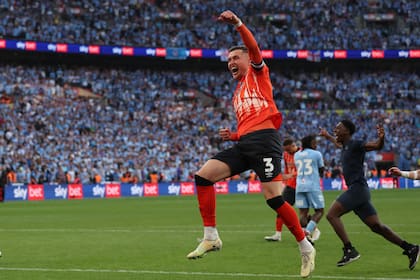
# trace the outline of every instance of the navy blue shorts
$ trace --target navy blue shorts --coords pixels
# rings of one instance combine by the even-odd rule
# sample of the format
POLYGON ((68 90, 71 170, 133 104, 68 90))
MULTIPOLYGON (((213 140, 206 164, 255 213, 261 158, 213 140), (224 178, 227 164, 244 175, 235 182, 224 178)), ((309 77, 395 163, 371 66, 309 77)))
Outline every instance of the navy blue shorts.
POLYGON ((286 186, 283 191, 282 195, 284 200, 289 203, 289 204, 293 206, 295 204, 296 196, 296 192, 295 188, 289 187, 291 186, 286 186))
POLYGON ((347 191, 341 194, 337 199, 343 206, 346 211, 353 211, 363 222, 367 217, 378 214, 375 209, 371 202, 370 190, 367 184, 363 183, 356 183, 348 187, 347 191))
POLYGON ((230 167, 231 175, 239 174, 247 170, 252 169, 256 172, 261 182, 271 182, 277 175, 281 173, 281 168, 282 146, 278 131, 273 129, 266 129, 253 132, 242 136, 234 146, 215 155, 213 158, 221 161, 225 163, 230 167))

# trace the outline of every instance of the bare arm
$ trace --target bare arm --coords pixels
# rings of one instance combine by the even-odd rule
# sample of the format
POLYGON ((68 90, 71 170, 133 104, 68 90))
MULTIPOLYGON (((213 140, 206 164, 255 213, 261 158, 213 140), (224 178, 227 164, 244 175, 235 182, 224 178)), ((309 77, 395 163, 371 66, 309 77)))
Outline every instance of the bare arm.
POLYGON ((378 137, 376 140, 376 141, 367 142, 365 145, 365 147, 366 151, 379 150, 381 150, 382 149, 384 145, 385 137, 384 127, 381 125, 377 125, 376 130, 377 128, 377 133, 378 137))
POLYGON ((410 179, 416 180, 420 180, 420 169, 413 171, 402 171, 397 167, 391 167, 388 171, 391 175, 395 176, 399 176, 404 177, 410 179))
POLYGON ((330 141, 338 148, 342 148, 342 145, 336 141, 335 137, 330 134, 329 134, 327 130, 323 128, 320 128, 320 130, 319 135, 325 138, 330 141))

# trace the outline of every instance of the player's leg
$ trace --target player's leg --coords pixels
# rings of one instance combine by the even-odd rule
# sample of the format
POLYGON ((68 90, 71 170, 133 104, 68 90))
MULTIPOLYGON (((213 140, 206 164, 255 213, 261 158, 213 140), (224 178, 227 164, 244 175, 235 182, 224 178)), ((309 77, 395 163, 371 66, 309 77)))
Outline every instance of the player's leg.
MULTIPOLYGON (((276 216, 275 225, 276 230, 274 234, 269 236, 265 236, 264 239, 268 241, 280 241, 282 236, 282 230, 284 222, 283 221, 281 217, 277 214, 276 216)), ((295 189, 288 186, 286 186, 283 191, 282 193, 283 199, 291 205, 293 206, 295 202, 295 189)))
POLYGON ((276 215, 275 224, 275 231, 273 235, 265 236, 264 239, 268 241, 281 241, 282 235, 283 221, 279 215, 276 215))
POLYGON ((211 251, 215 251, 221 249, 222 245, 216 226, 216 217, 215 213, 216 205, 216 197, 213 183, 230 176, 231 172, 229 166, 225 163, 216 159, 211 159, 204 164, 204 166, 195 174, 195 181, 200 214, 201 216, 204 228, 204 237, 196 249, 188 254, 186 258, 193 259, 200 258, 208 252, 211 251))
POLYGON ((371 203, 368 203, 359 209, 356 213, 369 228, 374 232, 382 236, 387 240, 392 243, 400 247, 404 250, 403 254, 408 256, 409 260, 409 269, 412 270, 416 265, 419 259, 420 254, 419 245, 409 243, 404 240, 390 228, 386 225, 381 222, 376 212, 376 211, 371 203))
POLYGON ((324 197, 322 193, 322 191, 318 190, 316 191, 312 191, 307 193, 307 198, 309 202, 309 208, 313 208, 314 209, 314 213, 309 220, 308 223, 305 228, 307 232, 309 232, 311 241, 315 241, 318 240, 321 234, 319 229, 318 228, 318 224, 324 214, 325 202, 324 197))
POLYGON ((272 181, 270 182, 262 182, 263 193, 268 205, 281 217, 285 224, 294 236, 299 245, 299 249, 301 253, 302 258, 301 275, 303 277, 308 277, 314 269, 315 265, 315 259, 316 251, 312 244, 307 240, 304 232, 300 224, 299 219, 293 207, 289 203, 285 202, 278 189, 282 189, 282 181, 272 181))
POLYGON ((340 217, 348 212, 355 206, 353 205, 355 193, 350 190, 348 190, 343 193, 334 201, 327 214, 327 219, 342 242, 343 244, 343 257, 337 262, 337 266, 343 266, 352 262, 360 258, 360 255, 357 251, 353 246, 348 236, 343 223, 340 217))

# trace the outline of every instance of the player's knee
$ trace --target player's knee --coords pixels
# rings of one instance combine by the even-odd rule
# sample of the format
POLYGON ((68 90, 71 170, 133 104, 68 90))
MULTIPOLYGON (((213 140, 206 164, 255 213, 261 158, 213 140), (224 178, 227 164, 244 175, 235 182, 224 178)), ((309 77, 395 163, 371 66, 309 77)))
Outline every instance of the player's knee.
POLYGON ((337 218, 339 217, 333 213, 334 212, 329 211, 326 216, 326 219, 331 223, 337 218))
POLYGON ((385 228, 383 224, 379 223, 374 223, 369 226, 371 230, 371 231, 376 233, 381 234, 385 228))
POLYGON ((212 182, 196 174, 195 173, 194 179, 195 177, 195 182, 196 186, 211 186, 215 183, 213 182, 212 182))
POLYGON ((319 219, 323 217, 324 215, 324 209, 317 209, 316 208, 315 213, 318 217, 319 219))
POLYGON ((285 203, 284 198, 283 200, 282 196, 276 196, 276 197, 266 200, 266 202, 272 209, 276 211, 279 208, 285 203))

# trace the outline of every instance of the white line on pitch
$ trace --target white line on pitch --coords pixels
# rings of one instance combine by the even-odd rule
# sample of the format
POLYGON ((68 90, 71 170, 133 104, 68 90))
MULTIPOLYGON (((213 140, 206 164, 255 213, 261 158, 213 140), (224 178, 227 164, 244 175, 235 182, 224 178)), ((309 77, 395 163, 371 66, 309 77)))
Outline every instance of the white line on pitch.
MULTIPOLYGON (((0 271, 21 271, 44 272, 69 272, 92 273, 109 273, 132 274, 146 274, 169 275, 203 276, 233 277, 247 277, 252 278, 256 277, 275 278, 301 278, 301 276, 297 275, 264 274, 244 273, 226 273, 198 272, 176 271, 166 271, 138 270, 116 269, 115 270, 109 269, 93 269, 71 268, 64 269, 58 268, 29 268, 7 267, 0 267, 0 271)), ((420 278, 395 278, 373 277, 344 276, 335 276, 317 275, 313 275, 310 277, 320 279, 332 279, 355 280, 420 280, 420 278)))

